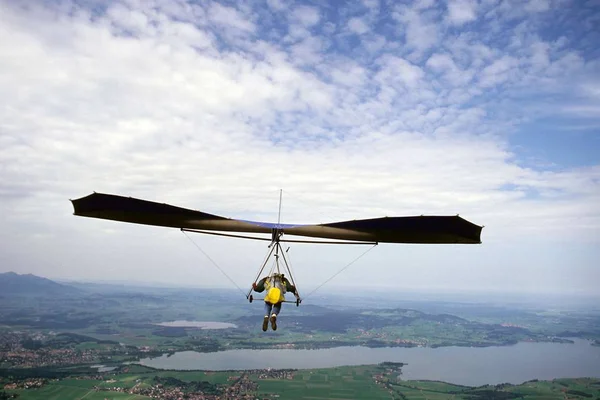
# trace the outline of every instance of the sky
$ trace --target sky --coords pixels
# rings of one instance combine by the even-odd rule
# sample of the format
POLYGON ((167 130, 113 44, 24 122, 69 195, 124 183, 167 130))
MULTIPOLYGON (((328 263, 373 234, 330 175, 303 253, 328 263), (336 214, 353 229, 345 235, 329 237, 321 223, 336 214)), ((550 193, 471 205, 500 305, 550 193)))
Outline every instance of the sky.
POLYGON ((0 272, 30 273, 56 279, 117 281, 205 287, 235 287, 215 266, 219 266, 241 288, 249 287, 267 252, 266 243, 197 235, 187 238, 178 230, 75 217, 69 201, 97 191, 158 201, 228 217, 276 222, 281 189, 283 223, 323 223, 350 219, 414 215, 457 215, 484 227, 481 245, 380 245, 367 252, 364 246, 293 245, 288 253, 299 289, 315 288, 345 266, 352 264, 320 290, 408 290, 549 293, 599 295, 600 255, 600 1, 537 0, 360 1, 328 2, 279 0, 226 2, 170 0, 88 1, 0 1, 0 272))

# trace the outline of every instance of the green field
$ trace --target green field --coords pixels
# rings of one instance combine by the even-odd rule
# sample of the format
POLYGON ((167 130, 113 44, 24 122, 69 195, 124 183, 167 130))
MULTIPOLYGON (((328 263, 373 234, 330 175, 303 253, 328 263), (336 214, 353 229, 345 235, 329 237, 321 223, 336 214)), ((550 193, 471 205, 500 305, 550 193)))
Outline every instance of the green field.
POLYGON ((594 309, 568 312, 560 310, 426 301, 390 304, 370 303, 368 298, 329 298, 325 306, 286 307, 281 317, 279 331, 262 332, 260 325, 262 310, 260 304, 231 300, 236 292, 187 289, 127 288, 100 285, 89 288, 83 285, 83 292, 70 296, 13 296, 4 298, 0 305, 0 343, 11 357, 0 357, 0 394, 4 384, 22 384, 29 379, 46 379, 44 387, 37 389, 11 389, 23 399, 140 399, 163 387, 186 392, 219 393, 229 389, 260 398, 305 399, 509 399, 513 398, 536 399, 600 399, 600 382, 588 379, 529 382, 515 386, 511 385, 475 388, 425 381, 404 381, 396 365, 361 366, 306 370, 283 374, 252 371, 217 372, 156 370, 123 362, 187 350, 205 352, 233 349, 253 349, 289 347, 314 349, 358 345, 370 347, 401 346, 482 346, 515 344, 520 341, 566 341, 571 337, 600 340, 600 311, 594 309), (234 322, 236 328, 203 330, 195 328, 165 327, 156 324, 175 320, 234 322), (93 364, 118 367, 118 372, 98 373, 93 364))
POLYGON ((65 383, 65 381, 53 382, 39 389, 33 389, 9 391, 11 393, 18 393, 18 400, 60 400, 81 399, 92 400, 115 399, 131 400, 144 399, 149 399, 149 397, 111 391, 97 391, 92 388, 98 381, 91 381, 81 380, 76 383, 69 381, 65 383))
POLYGON ((235 378, 246 373, 248 379, 258 385, 258 390, 249 393, 259 398, 300 399, 393 399, 416 400, 467 399, 471 400, 518 399, 600 399, 600 380, 588 378, 574 379, 558 379, 550 381, 532 381, 517 385, 508 385, 484 386, 475 388, 434 381, 402 381, 399 367, 384 365, 361 366, 291 371, 289 377, 264 377, 265 371, 235 371, 221 372, 199 371, 161 371, 134 365, 125 372, 105 376, 103 380, 85 379, 65 379, 50 382, 40 389, 21 389, 7 391, 19 395, 18 399, 53 400, 90 399, 146 399, 150 397, 125 393, 109 389, 120 388, 127 390, 134 387, 147 388, 156 383, 155 377, 165 378, 170 377, 183 382, 207 382, 225 388, 235 383, 235 378), (108 390, 98 390, 93 387, 104 388, 108 390))
POLYGON ((479 399, 483 400, 504 399, 536 399, 540 400, 565 399, 600 399, 600 382, 596 379, 583 378, 581 379, 564 379, 549 381, 534 381, 526 382, 520 385, 507 385, 485 386, 477 388, 472 388, 439 382, 425 381, 407 381, 391 385, 400 398, 412 400, 432 400, 453 398, 458 399, 479 399))
POLYGON ((41 346, 48 348, 69 348, 79 351, 92 351, 97 357, 93 362, 126 361, 144 358, 150 352, 157 354, 187 350, 203 352, 247 348, 272 348, 284 344, 292 344, 299 348, 320 348, 357 345, 371 347, 394 346, 486 346, 515 344, 520 341, 559 341, 568 336, 600 340, 600 313, 596 310, 566 312, 546 309, 501 308, 490 305, 470 306, 461 303, 427 302, 400 304, 385 303, 388 308, 372 307, 368 298, 352 298, 357 307, 347 307, 348 299, 330 298, 322 305, 307 304, 302 307, 285 307, 281 317, 280 329, 276 332, 261 332, 261 302, 250 304, 233 292, 189 289, 141 288, 83 285, 81 294, 70 296, 10 296, 0 301, 0 331, 25 331, 33 337, 38 333, 60 333, 67 336, 41 339, 41 346), (161 327, 157 323, 176 320, 233 322, 238 328, 218 330, 205 330, 193 328, 161 327), (415 306, 422 307, 428 311, 419 311, 415 306))
POLYGON ((278 393, 280 399, 390 399, 390 394, 381 386, 376 384, 373 378, 374 367, 370 366, 362 367, 345 367, 326 369, 302 370, 298 371, 292 380, 264 379, 258 379, 255 375, 252 379, 259 383, 258 395, 262 398, 278 393))

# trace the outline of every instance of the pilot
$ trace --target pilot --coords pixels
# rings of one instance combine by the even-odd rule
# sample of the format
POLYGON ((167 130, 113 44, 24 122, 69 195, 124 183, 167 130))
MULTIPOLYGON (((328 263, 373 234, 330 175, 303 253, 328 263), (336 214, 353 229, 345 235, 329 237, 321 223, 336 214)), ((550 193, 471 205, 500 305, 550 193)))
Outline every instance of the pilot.
POLYGON ((260 293, 266 290, 267 293, 264 299, 265 303, 265 315, 263 320, 262 329, 263 331, 267 331, 269 321, 270 319, 272 330, 277 330, 277 317, 281 309, 282 303, 285 299, 284 294, 287 292, 292 292, 298 300, 299 298, 296 287, 290 283, 284 274, 275 273, 270 276, 265 277, 256 283, 251 284, 253 288, 256 292, 260 293))

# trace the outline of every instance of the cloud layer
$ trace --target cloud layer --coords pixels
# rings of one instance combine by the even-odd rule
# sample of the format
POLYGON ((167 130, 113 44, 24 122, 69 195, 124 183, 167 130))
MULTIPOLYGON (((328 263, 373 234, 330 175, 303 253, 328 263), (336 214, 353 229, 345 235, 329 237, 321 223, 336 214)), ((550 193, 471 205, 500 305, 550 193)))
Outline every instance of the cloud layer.
MULTIPOLYGON (((217 272, 198 271, 182 252, 187 242, 172 232, 73 218, 68 200, 97 191, 130 195, 239 218, 276 220, 278 188, 284 188, 283 218, 288 222, 319 222, 386 215, 458 214, 485 226, 482 249, 446 250, 437 258, 425 254, 432 249, 410 250, 409 264, 415 266, 425 260, 432 275, 443 264, 454 265, 460 273, 432 286, 456 287, 477 266, 482 272, 472 285, 485 285, 501 266, 534 278, 542 266, 558 271, 542 285, 554 288, 571 267, 583 278, 567 290, 594 290, 585 282, 598 275, 593 266, 600 230, 600 156, 592 164, 526 157, 527 151, 548 146, 542 139, 530 144, 522 127, 545 121, 565 127, 564 136, 585 133, 591 146, 598 145, 600 100, 598 10, 591 2, 541 1, 456 1, 401 4, 372 1, 324 7, 295 2, 269 0, 263 4, 241 5, 208 2, 156 1, 26 3, 0 2, 0 144, 3 270, 31 270, 54 276, 101 277, 120 270, 127 278, 185 282, 190 274, 207 286, 223 283, 217 272), (581 254, 577 266, 563 264, 568 257, 545 257, 560 242, 566 254, 581 254), (145 242, 153 248, 151 256, 139 254, 145 242)), ((233 257, 223 241, 206 241, 236 275, 251 278, 260 248, 249 247, 233 257)), ((374 258, 383 271, 395 271, 399 250, 387 249, 374 258)), ((408 284, 425 287, 429 278, 415 270, 408 284)), ((498 288, 509 288, 515 281, 500 274, 498 288)))

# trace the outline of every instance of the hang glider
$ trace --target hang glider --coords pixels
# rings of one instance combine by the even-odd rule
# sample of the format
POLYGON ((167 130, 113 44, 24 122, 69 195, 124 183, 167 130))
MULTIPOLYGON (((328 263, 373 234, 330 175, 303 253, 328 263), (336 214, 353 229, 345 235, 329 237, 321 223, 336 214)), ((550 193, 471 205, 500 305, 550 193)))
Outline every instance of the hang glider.
POLYGON ((72 200, 74 215, 132 223, 195 230, 250 233, 278 235, 277 240, 281 234, 315 238, 361 242, 386 243, 458 244, 479 244, 482 227, 474 224, 458 216, 419 216, 374 218, 312 225, 268 223, 227 218, 207 213, 155 202, 110 194, 94 193, 83 198, 72 200))

